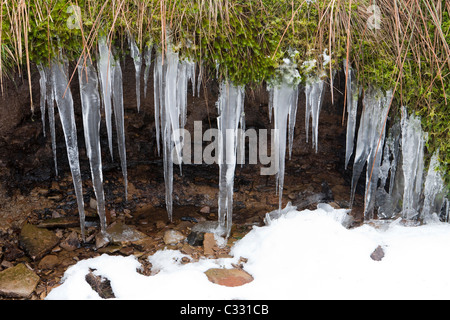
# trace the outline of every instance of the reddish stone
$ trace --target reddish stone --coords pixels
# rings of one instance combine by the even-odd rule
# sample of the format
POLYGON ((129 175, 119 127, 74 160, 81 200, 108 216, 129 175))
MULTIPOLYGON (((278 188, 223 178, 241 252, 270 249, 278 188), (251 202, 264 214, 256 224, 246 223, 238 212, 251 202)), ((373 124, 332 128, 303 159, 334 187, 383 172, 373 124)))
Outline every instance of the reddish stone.
POLYGON ((206 271, 205 273, 210 281, 217 284, 229 287, 233 287, 240 286, 253 281, 253 277, 249 274, 243 270, 239 269, 229 269, 213 268, 206 271))

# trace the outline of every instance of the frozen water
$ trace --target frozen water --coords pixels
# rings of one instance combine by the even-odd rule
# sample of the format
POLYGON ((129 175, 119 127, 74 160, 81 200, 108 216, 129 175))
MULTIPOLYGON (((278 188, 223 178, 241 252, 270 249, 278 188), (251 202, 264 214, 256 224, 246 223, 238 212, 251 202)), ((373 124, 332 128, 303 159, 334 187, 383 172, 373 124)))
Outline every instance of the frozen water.
POLYGON ((444 204, 445 188, 441 172, 438 169, 439 164, 438 159, 439 150, 433 154, 431 159, 426 179, 425 181, 423 193, 424 193, 424 201, 422 213, 422 217, 426 218, 425 217, 429 215, 435 214, 439 215, 444 204))
POLYGON ((422 192, 424 169, 424 149, 427 136, 422 130, 420 118, 413 115, 408 116, 407 110, 403 106, 402 111, 401 129, 402 127, 402 148, 403 160, 402 167, 404 175, 404 187, 402 212, 404 217, 408 219, 415 218, 419 213, 420 199, 422 192))
POLYGON ((320 113, 324 95, 324 81, 318 78, 312 77, 307 79, 305 87, 306 103, 305 123, 306 131, 306 140, 308 143, 309 131, 309 123, 311 118, 312 134, 312 144, 317 154, 318 148, 318 140, 319 118, 320 113))
MULTIPOLYGON (((345 169, 347 169, 348 164, 354 148, 355 133, 357 112, 359 95, 359 90, 356 79, 354 76, 354 72, 352 68, 349 68, 348 72, 347 85, 347 95, 346 99, 347 103, 347 115, 348 113, 347 121, 346 144, 345 169)), ((343 66, 346 67, 346 65, 343 66)))
POLYGON ((82 181, 79 163, 79 159, 77 139, 77 132, 74 112, 72 95, 69 87, 67 66, 67 62, 61 58, 58 60, 53 60, 51 67, 51 80, 55 98, 58 108, 61 122, 65 138, 68 158, 73 180, 74 187, 77 200, 80 222, 81 232, 84 240, 85 235, 85 219, 84 204, 82 192, 82 181))
POLYGON ((217 102, 218 116, 217 120, 219 133, 218 159, 219 165, 219 193, 218 206, 219 226, 225 229, 228 236, 231 229, 232 223, 233 199, 233 190, 236 162, 236 158, 238 138, 238 127, 244 125, 241 123, 244 104, 245 91, 243 86, 236 86, 227 81, 223 81, 220 86, 220 90, 219 97, 217 102))
POLYGON ((105 118, 107 130, 109 148, 111 157, 113 160, 113 152, 112 139, 113 135, 112 130, 112 71, 111 64, 114 59, 108 47, 105 37, 100 37, 98 41, 99 51, 98 64, 98 68, 99 78, 101 86, 101 93, 103 105, 105 113, 105 118))
POLYGON ((378 179, 379 165, 380 167, 382 156, 382 149, 385 133, 384 122, 386 118, 390 101, 392 96, 391 90, 384 95, 381 91, 371 88, 365 92, 363 103, 364 108, 361 117, 354 160, 351 193, 351 204, 353 204, 356 187, 358 181, 365 164, 367 164, 366 177, 366 193, 364 214, 366 219, 371 219, 373 215, 375 195, 378 179))
POLYGON ((284 81, 283 83, 271 86, 269 89, 270 96, 272 97, 270 101, 272 105, 270 107, 274 115, 274 128, 275 135, 274 144, 276 159, 276 178, 277 192, 279 196, 279 210, 281 210, 283 189, 284 185, 285 160, 286 154, 286 142, 289 129, 289 155, 291 155, 294 131, 295 124, 295 120, 298 98, 298 86, 284 81))
POLYGON ((127 191, 128 180, 127 177, 127 167, 126 152, 125 137, 124 116, 123 93, 122 72, 121 67, 119 61, 114 60, 111 55, 111 62, 112 92, 113 104, 117 137, 119 155, 121 163, 122 173, 123 174, 125 199, 127 199, 128 194, 127 191))
POLYGON ((47 78, 46 73, 43 66, 39 63, 37 66, 40 76, 40 81, 39 79, 40 87, 40 105, 41 117, 43 129, 43 134, 46 138, 45 121, 46 109, 47 89, 47 78))
POLYGON ((132 58, 134 62, 135 68, 136 90, 136 95, 137 107, 138 113, 140 110, 141 97, 140 94, 140 81, 141 77, 142 61, 141 55, 137 46, 134 38, 130 37, 129 40, 131 55, 132 58))
POLYGON ((150 72, 152 53, 152 45, 147 45, 144 54, 145 67, 144 72, 144 97, 145 99, 147 95, 147 91, 148 81, 150 72))
POLYGON ((86 152, 90 163, 92 181, 97 203, 97 210, 100 220, 101 231, 106 232, 105 200, 103 186, 102 162, 100 142, 100 124, 101 120, 100 107, 100 98, 98 90, 98 81, 97 72, 91 63, 87 58, 85 68, 81 63, 78 67, 78 71, 80 87, 80 93, 82 105, 83 124, 86 148, 86 152))

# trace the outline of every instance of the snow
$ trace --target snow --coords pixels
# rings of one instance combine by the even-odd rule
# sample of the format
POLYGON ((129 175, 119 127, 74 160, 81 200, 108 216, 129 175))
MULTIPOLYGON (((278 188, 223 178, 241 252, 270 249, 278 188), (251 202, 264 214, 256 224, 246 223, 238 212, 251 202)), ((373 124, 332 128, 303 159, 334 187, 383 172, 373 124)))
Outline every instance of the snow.
POLYGON ((233 246, 231 252, 234 258, 206 259, 182 265, 181 260, 185 255, 176 250, 160 250, 148 258, 157 274, 149 276, 140 275, 136 270, 141 266, 136 257, 111 256, 104 254, 98 257, 80 261, 67 270, 60 286, 50 292, 46 299, 101 299, 84 280, 90 269, 95 269, 94 274, 108 278, 117 299, 169 299, 173 300, 186 299, 198 300, 221 299, 374 299, 450 299, 450 279, 438 270, 448 270, 450 266, 450 224, 437 222, 415 227, 403 226, 400 220, 378 221, 351 229, 346 228, 340 223, 347 210, 334 210, 329 205, 321 204, 317 210, 297 211, 291 207, 283 215, 266 226, 254 228, 233 246), (231 268, 231 263, 237 263, 240 257, 248 258, 243 268, 254 277, 254 281, 239 287, 227 287, 211 283, 203 272, 210 268, 231 268), (379 245, 383 248, 385 255, 381 261, 373 261, 369 256, 379 245))

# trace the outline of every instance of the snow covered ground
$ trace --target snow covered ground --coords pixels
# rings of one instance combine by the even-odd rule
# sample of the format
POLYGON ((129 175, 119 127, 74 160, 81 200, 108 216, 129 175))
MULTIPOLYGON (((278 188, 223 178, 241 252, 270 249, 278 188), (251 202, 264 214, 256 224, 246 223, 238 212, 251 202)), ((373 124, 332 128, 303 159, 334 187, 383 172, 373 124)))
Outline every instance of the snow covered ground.
POLYGON ((174 300, 243 299, 264 299, 450 299, 450 224, 436 222, 414 227, 403 226, 398 220, 383 224, 376 228, 368 224, 348 230, 340 222, 345 214, 345 210, 336 210, 323 206, 318 210, 291 211, 264 227, 256 227, 234 245, 231 252, 235 258, 207 259, 181 265, 182 252, 172 250, 159 251, 149 258, 153 268, 161 271, 154 276, 143 276, 135 270, 141 266, 134 256, 125 257, 104 255, 94 258, 80 261, 66 271, 62 285, 52 290, 46 299, 101 299, 84 279, 90 269, 96 269, 95 274, 108 278, 117 299, 170 299, 174 300), (239 287, 226 287, 211 283, 203 272, 210 268, 229 267, 241 257, 248 258, 243 268, 254 277, 254 281, 239 287), (379 246, 383 247, 385 255, 381 261, 373 261, 369 255, 379 246))

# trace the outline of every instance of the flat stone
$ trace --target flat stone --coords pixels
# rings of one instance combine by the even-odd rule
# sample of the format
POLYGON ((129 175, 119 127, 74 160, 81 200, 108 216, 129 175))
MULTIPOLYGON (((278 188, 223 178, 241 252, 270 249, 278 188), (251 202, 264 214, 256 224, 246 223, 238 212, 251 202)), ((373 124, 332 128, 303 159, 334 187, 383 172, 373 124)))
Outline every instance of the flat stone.
POLYGON ((32 259, 35 260, 39 259, 52 250, 59 242, 59 238, 52 231, 29 224, 25 224, 22 229, 19 238, 19 244, 32 259))
POLYGON ((215 254, 213 249, 215 245, 216 247, 216 242, 213 233, 205 233, 204 236, 203 245, 204 253, 206 256, 215 254))
POLYGON ((48 229, 57 228, 68 228, 75 227, 79 226, 80 222, 78 218, 74 217, 60 217, 58 218, 54 218, 45 220, 40 223, 37 227, 42 228, 50 228, 48 229))
POLYGON ((233 287, 240 286, 253 281, 253 277, 242 269, 230 269, 216 268, 212 268, 205 271, 205 273, 210 281, 216 284, 229 287, 233 287))
POLYGON ((22 263, 15 266, 0 272, 0 294, 7 297, 18 298, 28 298, 32 294, 36 287, 40 279, 32 270, 29 269, 22 263))
POLYGON ((80 246, 80 242, 78 238, 78 235, 76 231, 72 231, 72 232, 65 240, 60 243, 60 247, 68 251, 73 251, 79 248, 80 246))
POLYGON ((126 225, 119 222, 114 224, 107 228, 107 233, 109 238, 112 243, 131 242, 137 241, 147 237, 147 235, 139 231, 132 226, 126 225))
POLYGON ((55 255, 48 255, 44 257, 43 257, 41 261, 39 262, 38 267, 39 269, 43 270, 48 269, 52 269, 54 268, 60 263, 58 257, 55 255))
POLYGON ((166 245, 171 245, 176 244, 184 240, 185 238, 185 237, 181 232, 176 230, 171 229, 166 231, 165 231, 164 235, 163 240, 166 245))

